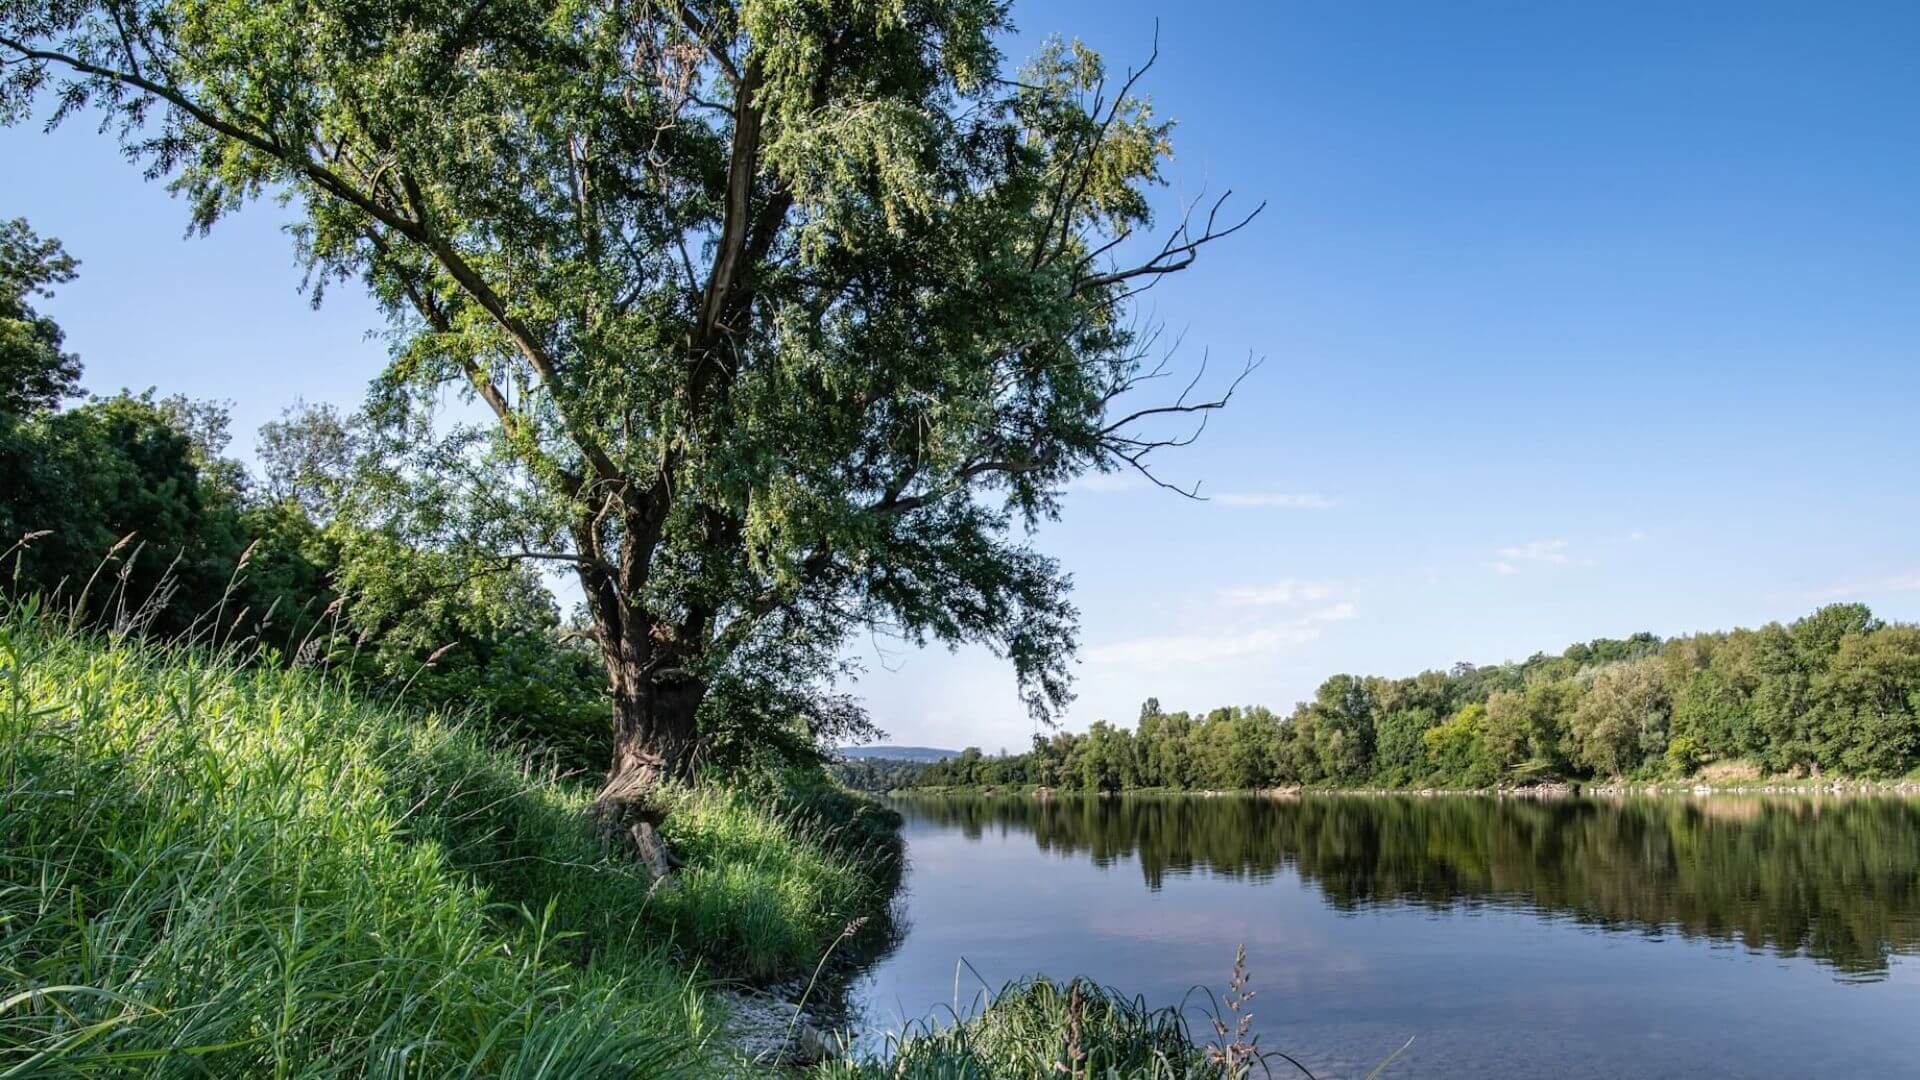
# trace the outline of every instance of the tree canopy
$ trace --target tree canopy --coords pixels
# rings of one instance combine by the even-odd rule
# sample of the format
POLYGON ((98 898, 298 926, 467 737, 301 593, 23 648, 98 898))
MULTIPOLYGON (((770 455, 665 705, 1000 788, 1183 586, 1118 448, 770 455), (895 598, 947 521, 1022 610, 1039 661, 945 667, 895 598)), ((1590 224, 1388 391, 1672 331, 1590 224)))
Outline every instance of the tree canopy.
POLYGON ((38 238, 23 218, 0 222, 0 413, 20 415, 37 408, 49 407, 74 393, 80 369, 78 358, 62 351, 65 335, 55 321, 34 309, 32 299, 50 295, 53 286, 72 280, 78 264, 56 240, 38 238))
POLYGON ((393 319, 393 353, 374 414, 397 436, 408 498, 391 503, 384 525, 443 545, 566 565, 578 573, 614 695, 616 773, 687 772, 698 759, 717 704, 782 703, 778 715, 726 723, 785 724, 835 670, 850 632, 878 626, 915 641, 982 642, 1010 659, 1030 709, 1045 716, 1067 701, 1075 614, 1061 567, 1031 546, 1022 530, 1058 511, 1062 486, 1084 470, 1143 469, 1232 392, 1147 401, 1136 391, 1168 371, 1162 342, 1131 315, 1130 298, 1246 222, 1214 200, 1147 238, 1173 130, 1134 89, 1144 68, 1112 80, 1097 54, 1055 41, 1016 74, 998 49, 1011 15, 1000 0, 675 0, 671 2, 328 0, 238 5, 212 0, 0 0, 0 110, 12 122, 49 100, 59 120, 91 108, 117 121, 123 144, 185 197, 200 229, 262 194, 286 194, 299 209, 296 241, 315 282, 362 281, 393 319), (488 426, 421 419, 452 385, 492 416, 488 426))

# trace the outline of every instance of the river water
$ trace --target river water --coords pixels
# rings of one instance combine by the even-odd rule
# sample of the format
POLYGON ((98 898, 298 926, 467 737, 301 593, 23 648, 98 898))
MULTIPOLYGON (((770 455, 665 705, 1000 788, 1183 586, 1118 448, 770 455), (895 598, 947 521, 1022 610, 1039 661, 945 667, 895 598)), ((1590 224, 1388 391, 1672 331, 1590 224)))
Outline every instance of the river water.
POLYGON ((1360 1076, 1413 1038, 1386 1075, 1516 1077, 1920 1075, 1920 802, 1888 797, 1730 796, 1526 801, 1477 797, 946 797, 901 799, 909 859, 895 944, 850 986, 856 1024, 870 1047, 907 1020, 977 1007, 982 991, 1024 974, 1085 975, 1161 1006, 1190 1002, 1197 1030, 1206 1030, 1199 987, 1224 990, 1236 947, 1245 944, 1261 1045, 1296 1056, 1322 1078, 1360 1076))

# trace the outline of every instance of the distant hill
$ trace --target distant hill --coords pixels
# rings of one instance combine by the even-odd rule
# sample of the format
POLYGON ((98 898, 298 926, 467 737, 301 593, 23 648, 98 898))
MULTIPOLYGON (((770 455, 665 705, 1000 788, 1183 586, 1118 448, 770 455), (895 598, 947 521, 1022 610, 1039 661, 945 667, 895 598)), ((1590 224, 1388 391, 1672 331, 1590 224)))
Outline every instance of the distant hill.
POLYGON ((948 749, 918 746, 894 746, 878 745, 872 746, 838 748, 837 752, 841 757, 851 760, 884 760, 918 762, 935 762, 958 756, 959 751, 948 749))

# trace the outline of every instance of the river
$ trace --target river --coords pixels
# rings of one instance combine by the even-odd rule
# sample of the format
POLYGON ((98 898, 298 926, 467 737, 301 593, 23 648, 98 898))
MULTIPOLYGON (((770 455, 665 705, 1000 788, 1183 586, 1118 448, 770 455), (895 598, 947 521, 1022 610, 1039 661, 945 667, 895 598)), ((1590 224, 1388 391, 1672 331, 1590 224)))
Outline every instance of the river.
POLYGON ((1533 800, 1480 797, 1140 797, 936 797, 900 799, 909 856, 893 946, 848 988, 857 1027, 869 1049, 909 1019, 977 1007, 981 993, 1021 974, 1085 975, 1161 1006, 1186 1001, 1204 1034, 1204 988, 1224 990, 1237 946, 1246 946, 1260 1045, 1294 1055, 1321 1077, 1361 1076, 1412 1038, 1386 1075, 1513 1077, 1920 1075, 1920 802, 1888 797, 1733 796, 1533 800))

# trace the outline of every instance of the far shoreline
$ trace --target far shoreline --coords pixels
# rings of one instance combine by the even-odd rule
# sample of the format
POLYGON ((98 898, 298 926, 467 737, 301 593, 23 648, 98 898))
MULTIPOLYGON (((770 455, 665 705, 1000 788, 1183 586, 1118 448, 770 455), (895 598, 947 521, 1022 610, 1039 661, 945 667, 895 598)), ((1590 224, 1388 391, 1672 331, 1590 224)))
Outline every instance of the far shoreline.
POLYGON ((884 793, 889 798, 940 796, 982 796, 1044 799, 1063 798, 1184 797, 1251 797, 1285 800, 1314 796, 1381 797, 1477 797, 1547 801, 1583 797, 1762 795, 1854 796, 1865 795, 1920 797, 1920 778, 1883 779, 1780 777, 1730 782, 1711 782, 1702 780, 1553 782, 1528 785, 1470 788, 1414 787, 1401 788, 1292 786, 1237 789, 1184 789, 1160 787, 1092 791, 1032 785, 954 786, 895 788, 884 793))

